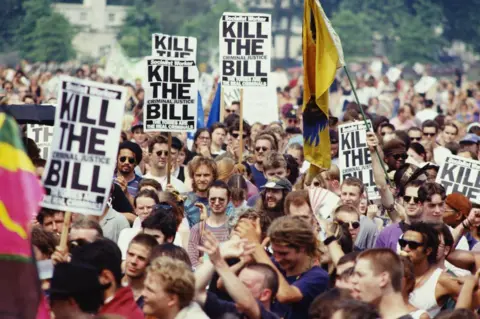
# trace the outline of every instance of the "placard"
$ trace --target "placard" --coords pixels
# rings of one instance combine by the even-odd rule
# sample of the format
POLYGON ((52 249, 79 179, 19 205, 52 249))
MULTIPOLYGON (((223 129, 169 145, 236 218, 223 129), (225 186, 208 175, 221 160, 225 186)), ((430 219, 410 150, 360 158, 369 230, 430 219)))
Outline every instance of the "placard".
POLYGON ((111 181, 116 163, 116 159, 127 92, 125 87, 67 77, 61 77, 58 100, 59 104, 56 110, 54 134, 51 146, 51 153, 44 172, 43 180, 46 191, 42 206, 47 208, 89 215, 101 215, 109 197, 111 186, 111 181))
POLYGON ((221 80, 223 87, 268 87, 268 80, 271 69, 271 16, 267 14, 241 13, 224 13, 220 21, 220 42, 219 40, 221 80))
POLYGON ((456 192, 461 193, 467 197, 472 203, 480 204, 480 161, 465 158, 453 155, 449 155, 441 166, 437 176, 436 182, 444 186, 447 194, 455 193, 456 192))
POLYGON ((35 141, 36 145, 40 150, 40 158, 47 160, 49 157, 49 152, 53 137, 54 127, 45 125, 33 124, 27 124, 27 137, 35 141))
MULTIPOLYGON (((377 187, 374 181, 372 166, 371 155, 367 145, 366 130, 365 122, 363 121, 356 122, 339 125, 338 129, 339 135, 339 150, 338 154, 339 160, 340 180, 341 182, 349 177, 355 177, 363 181, 369 200, 374 200, 380 198, 377 187)), ((370 120, 367 121, 370 130, 372 125, 370 120)))
POLYGON ((196 62, 197 50, 197 39, 193 37, 174 36, 158 33, 152 35, 152 56, 154 56, 172 60, 176 60, 191 61, 196 62))
POLYGON ((160 131, 173 132, 189 132, 196 131, 197 115, 198 81, 199 72, 193 61, 188 61, 174 60, 151 57, 147 59, 147 85, 145 89, 145 98, 144 129, 148 132, 160 131))
POLYGON ((210 97, 214 89, 215 81, 214 77, 210 74, 206 73, 202 73, 199 78, 198 90, 202 98, 202 103, 203 105, 207 105, 210 97))

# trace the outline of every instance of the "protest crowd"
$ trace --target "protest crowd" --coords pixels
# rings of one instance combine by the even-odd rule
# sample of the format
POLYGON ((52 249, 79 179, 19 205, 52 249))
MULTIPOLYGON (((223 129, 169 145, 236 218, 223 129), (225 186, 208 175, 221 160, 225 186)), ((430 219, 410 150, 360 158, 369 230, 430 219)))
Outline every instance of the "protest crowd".
MULTIPOLYGON (((165 90, 165 78, 175 79, 175 75, 148 70, 148 77, 132 81, 103 75, 98 64, 46 71, 25 64, 16 69, 0 68, 1 105, 53 105, 56 109, 55 125, 51 127, 49 152, 43 152, 38 139, 28 133, 30 124, 21 124, 19 131, 32 169, 45 197, 27 229, 40 280, 41 294, 39 302, 50 318, 141 318, 176 319, 205 318, 376 319, 477 318, 480 307, 480 140, 480 82, 470 82, 459 73, 438 79, 426 73, 416 80, 405 80, 397 68, 384 61, 378 73, 366 64, 350 82, 345 71, 338 70, 327 86, 327 114, 308 113, 317 93, 304 60, 305 70, 285 73, 289 84, 276 88, 276 121, 266 123, 260 116, 254 121, 244 119, 246 96, 229 102, 220 97, 225 79, 216 76, 200 112, 190 118, 185 104, 174 126, 160 130, 151 115, 167 110, 156 91, 165 90), (169 129, 185 121, 196 130, 169 129), (320 142, 312 142, 312 124, 322 126, 313 134, 320 142)), ((7 135, 0 133, 0 169, 9 165, 2 143, 7 135)), ((0 222, 8 231, 22 233, 7 220, 0 204, 0 222)), ((189 71, 194 64, 184 65, 183 82, 199 76, 189 71)), ((179 99, 198 101, 179 89, 172 105, 179 99)), ((153 56, 148 67, 171 62, 153 56)), ((9 120, 0 113, 0 130, 9 120)), ((19 194, 13 183, 10 195, 19 194)), ((8 197, 0 197, 8 209, 8 197)))

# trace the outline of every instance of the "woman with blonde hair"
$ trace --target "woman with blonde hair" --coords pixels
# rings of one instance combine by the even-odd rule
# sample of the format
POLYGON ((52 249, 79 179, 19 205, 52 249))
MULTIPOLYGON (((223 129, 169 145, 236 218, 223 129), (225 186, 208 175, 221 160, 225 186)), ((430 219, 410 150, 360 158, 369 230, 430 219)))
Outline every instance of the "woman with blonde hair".
POLYGON ((227 182, 234 173, 235 163, 236 162, 232 159, 227 157, 225 157, 218 161, 217 162, 217 172, 218 176, 217 179, 222 181, 227 182))

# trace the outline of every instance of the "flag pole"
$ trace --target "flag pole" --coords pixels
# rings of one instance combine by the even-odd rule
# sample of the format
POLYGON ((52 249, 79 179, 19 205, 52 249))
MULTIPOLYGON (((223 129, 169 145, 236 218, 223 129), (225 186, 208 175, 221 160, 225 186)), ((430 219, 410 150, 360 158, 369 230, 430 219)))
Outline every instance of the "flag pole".
MULTIPOLYGON (((354 85, 347 68, 346 65, 343 68, 346 73, 353 92, 354 94, 355 100, 358 105, 367 130, 368 132, 369 128, 366 116, 362 106, 361 105, 358 98, 354 85)), ((391 185, 391 182, 386 169, 384 163, 383 159, 380 156, 380 154, 378 150, 378 145, 375 149, 375 153, 376 153, 382 168, 385 174, 386 180, 389 185, 391 185)))

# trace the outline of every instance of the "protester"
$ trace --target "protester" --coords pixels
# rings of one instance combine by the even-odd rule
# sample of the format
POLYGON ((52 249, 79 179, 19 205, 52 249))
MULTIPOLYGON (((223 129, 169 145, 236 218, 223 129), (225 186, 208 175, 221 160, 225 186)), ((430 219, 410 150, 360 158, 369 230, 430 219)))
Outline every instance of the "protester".
POLYGON ((38 222, 44 230, 58 234, 62 231, 64 220, 64 212, 57 211, 45 208, 42 208, 38 214, 36 218, 38 222))
POLYGON ((227 184, 221 181, 215 181, 208 190, 207 194, 210 208, 210 215, 203 221, 193 226, 190 231, 190 235, 188 245, 188 254, 193 267, 197 267, 201 262, 200 258, 204 255, 198 250, 199 245, 203 245, 205 231, 212 232, 219 242, 223 242, 227 240, 229 235, 229 231, 227 222, 228 216, 226 215, 227 205, 229 203, 231 195, 227 184))
POLYGON ((150 258, 152 251, 158 244, 154 237, 146 234, 140 234, 135 236, 128 247, 127 254, 125 261, 125 275, 123 279, 123 283, 131 288, 136 302, 141 310, 143 307, 143 298, 142 294, 144 287, 144 282, 146 275, 146 269, 150 262, 150 258))
POLYGON ((146 315, 156 318, 188 318, 209 319, 201 309, 199 305, 193 302, 195 290, 195 280, 194 275, 184 262, 170 258, 171 257, 159 257, 152 261, 148 269, 143 293, 144 299, 144 306, 143 310, 146 315))
POLYGON ((94 242, 79 247, 72 252, 72 262, 78 262, 87 264, 95 268, 101 285, 105 286, 103 297, 103 305, 98 312, 101 314, 115 314, 124 316, 128 318, 145 318, 135 301, 131 288, 127 287, 122 287, 121 282, 122 278, 121 261, 121 252, 115 243, 108 239, 101 239, 94 242))
POLYGON ((261 212, 267 217, 273 220, 284 215, 284 205, 285 199, 287 195, 292 189, 292 185, 287 179, 274 177, 268 180, 264 186, 259 198, 255 206, 256 210, 261 212))

